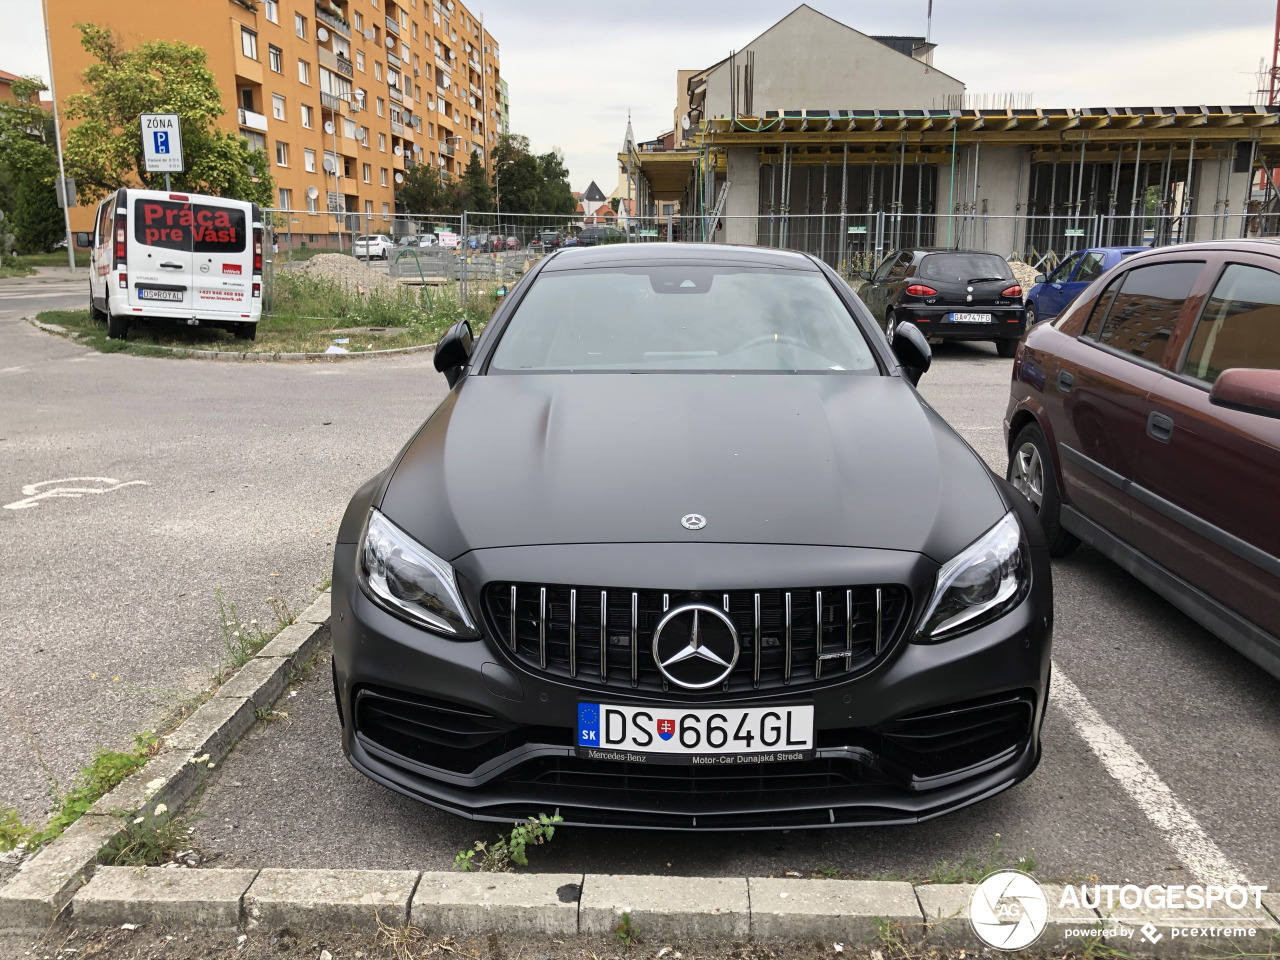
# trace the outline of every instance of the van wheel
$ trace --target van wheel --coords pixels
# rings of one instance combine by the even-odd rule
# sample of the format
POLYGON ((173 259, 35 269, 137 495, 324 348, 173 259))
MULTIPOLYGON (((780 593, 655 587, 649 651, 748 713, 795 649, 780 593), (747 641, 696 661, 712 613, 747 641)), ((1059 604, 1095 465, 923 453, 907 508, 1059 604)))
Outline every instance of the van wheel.
POLYGON ((1078 538, 1061 527, 1060 520, 1061 503, 1051 457, 1045 436, 1037 423, 1029 423, 1019 433, 1011 446, 1007 479, 1029 501, 1039 517, 1051 556, 1060 557, 1070 553, 1080 544, 1078 538))
POLYGON ((120 315, 108 314, 107 319, 107 335, 109 339, 114 339, 123 340, 127 338, 130 318, 126 315, 120 315))
POLYGON ((1004 339, 995 341, 998 356, 1005 359, 1013 358, 1016 354, 1018 344, 1018 340, 1008 339, 1004 339))
POLYGON ((252 341, 256 339, 256 335, 257 325, 253 323, 240 323, 235 327, 233 332, 236 339, 252 341))

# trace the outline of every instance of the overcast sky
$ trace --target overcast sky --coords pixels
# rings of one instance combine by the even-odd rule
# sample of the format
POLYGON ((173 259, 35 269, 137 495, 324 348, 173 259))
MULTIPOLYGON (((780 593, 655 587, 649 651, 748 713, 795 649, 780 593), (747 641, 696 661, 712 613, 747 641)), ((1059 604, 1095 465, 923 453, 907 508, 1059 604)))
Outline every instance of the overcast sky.
MULTIPOLYGON (((1087 106, 1237 104, 1252 102, 1259 62, 1270 57, 1276 7, 1270 0, 1078 0, 1071 3, 1038 4, 1012 0, 934 0, 935 66, 965 82, 970 92, 1031 92, 1036 106, 1087 106)), ((528 135, 536 152, 559 146, 565 153, 575 190, 595 179, 608 194, 617 183, 616 160, 630 110, 637 138, 647 139, 670 128, 675 99, 675 70, 708 66, 741 47, 798 4, 765 0, 477 0, 468 4, 499 41, 503 75, 510 87, 512 131, 528 135)), ((0 0, 0 69, 19 74, 47 74, 39 0, 0 0)), ((813 0, 810 5, 836 19, 871 34, 924 34, 927 0, 813 0)), ((859 107, 856 90, 830 98, 832 106, 859 107)), ((102 0, 104 9, 134 0, 102 0)))

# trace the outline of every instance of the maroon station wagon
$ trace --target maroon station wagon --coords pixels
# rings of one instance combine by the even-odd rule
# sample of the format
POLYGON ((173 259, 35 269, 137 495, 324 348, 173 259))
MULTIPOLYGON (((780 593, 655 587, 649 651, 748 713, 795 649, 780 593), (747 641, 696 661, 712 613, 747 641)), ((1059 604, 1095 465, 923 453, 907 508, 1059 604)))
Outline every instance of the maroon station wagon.
POLYGON ((1036 506, 1053 554, 1063 556, 1084 540, 1269 672, 1280 677, 1280 241, 1244 240, 1170 246, 1130 257, 1096 280, 1055 321, 1033 327, 1017 351, 1005 427, 1010 458, 1008 478, 1036 506))

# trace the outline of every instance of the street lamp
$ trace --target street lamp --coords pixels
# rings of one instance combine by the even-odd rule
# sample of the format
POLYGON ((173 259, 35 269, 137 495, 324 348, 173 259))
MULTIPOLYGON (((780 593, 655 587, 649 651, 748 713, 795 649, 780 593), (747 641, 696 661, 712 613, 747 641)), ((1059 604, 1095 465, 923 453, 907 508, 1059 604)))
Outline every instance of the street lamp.
POLYGON ((515 159, 511 159, 502 161, 495 165, 495 194, 496 216, 498 230, 501 232, 500 213, 500 189, 499 180, 501 167, 515 163, 515 159))

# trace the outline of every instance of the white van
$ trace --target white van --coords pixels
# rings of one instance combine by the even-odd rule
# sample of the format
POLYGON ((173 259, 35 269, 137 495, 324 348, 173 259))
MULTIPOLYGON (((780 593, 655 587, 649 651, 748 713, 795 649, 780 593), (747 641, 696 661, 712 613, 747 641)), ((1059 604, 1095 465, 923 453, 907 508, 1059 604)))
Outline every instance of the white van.
POLYGON ((122 188, 100 203, 90 244, 90 312, 96 319, 105 320, 110 338, 124 339, 132 319, 167 320, 190 326, 213 326, 231 331, 237 338, 254 340, 261 315, 262 293, 263 229, 257 204, 209 196, 129 188, 122 188))

